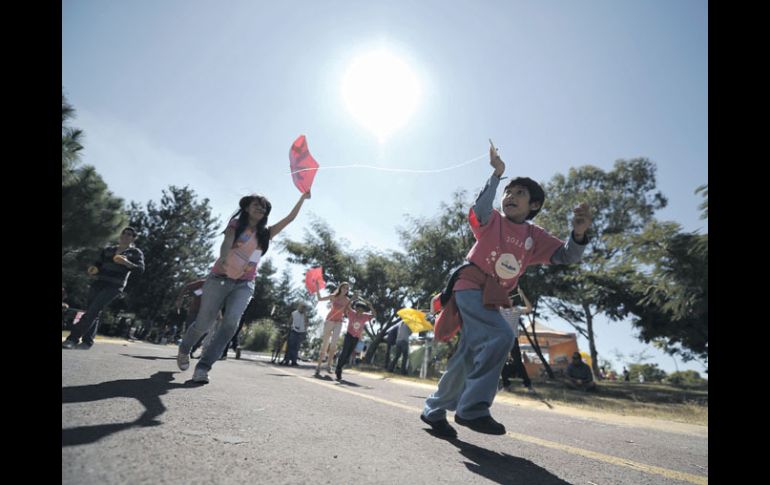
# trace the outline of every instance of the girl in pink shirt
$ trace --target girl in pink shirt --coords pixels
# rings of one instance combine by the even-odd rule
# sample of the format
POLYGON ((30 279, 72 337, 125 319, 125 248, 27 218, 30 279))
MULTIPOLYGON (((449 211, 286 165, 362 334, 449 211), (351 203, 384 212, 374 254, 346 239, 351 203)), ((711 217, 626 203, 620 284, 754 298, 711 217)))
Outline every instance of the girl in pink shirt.
POLYGON ((259 259, 268 249, 270 241, 297 217, 304 200, 311 198, 310 192, 305 192, 287 216, 272 226, 267 225, 272 204, 263 196, 255 194, 241 198, 238 211, 234 214, 224 232, 225 237, 220 248, 220 257, 215 263, 203 286, 200 307, 195 323, 188 328, 179 346, 177 361, 178 367, 183 371, 188 369, 191 349, 204 333, 209 332, 220 310, 225 307, 221 328, 213 334, 211 343, 203 352, 195 369, 192 380, 202 384, 209 383, 208 374, 214 363, 221 355, 237 330, 239 321, 254 293, 256 272, 259 259))
POLYGON ((325 356, 329 355, 326 365, 326 369, 327 373, 331 373, 331 361, 334 357, 336 351, 337 343, 340 334, 343 319, 350 306, 351 300, 348 296, 349 286, 348 282, 342 282, 338 288, 332 293, 325 297, 321 297, 318 289, 316 295, 319 302, 328 300, 331 304, 331 309, 327 315, 324 324, 318 364, 315 373, 316 376, 320 376, 320 370, 325 356))

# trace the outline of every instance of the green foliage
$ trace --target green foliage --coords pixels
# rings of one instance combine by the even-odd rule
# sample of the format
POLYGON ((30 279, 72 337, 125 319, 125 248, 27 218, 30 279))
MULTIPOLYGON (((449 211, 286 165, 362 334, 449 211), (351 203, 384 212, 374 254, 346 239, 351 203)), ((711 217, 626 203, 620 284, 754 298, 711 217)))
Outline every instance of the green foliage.
POLYGON ((247 350, 260 352, 268 350, 270 347, 272 337, 275 331, 275 323, 269 319, 262 319, 243 329, 244 334, 243 344, 243 348, 247 350))
POLYGON ((661 382, 666 376, 666 372, 658 368, 657 364, 638 364, 630 364, 628 367, 631 381, 635 382, 638 381, 639 375, 642 374, 646 383, 653 382, 661 382))
POLYGON ((62 257, 86 248, 101 247, 118 234, 126 222, 127 218, 123 208, 123 200, 115 196, 109 191, 105 182, 92 166, 79 166, 83 134, 81 130, 69 127, 67 123, 76 113, 62 93, 62 257))
POLYGON ((212 239, 216 233, 216 222, 212 217, 208 199, 198 200, 194 191, 187 187, 170 186, 168 190, 163 190, 160 205, 150 200, 145 211, 140 205, 132 202, 130 209, 131 225, 137 229, 138 236, 134 243, 144 252, 146 269, 143 274, 130 276, 126 290, 129 308, 142 318, 160 318, 174 311, 174 302, 180 290, 185 284, 206 274, 214 260, 212 249, 212 239))
POLYGON ((708 384, 708 381, 702 378, 698 372, 693 370, 687 370, 685 371, 680 371, 669 374, 665 381, 666 383, 680 387, 694 387, 700 388, 708 384))

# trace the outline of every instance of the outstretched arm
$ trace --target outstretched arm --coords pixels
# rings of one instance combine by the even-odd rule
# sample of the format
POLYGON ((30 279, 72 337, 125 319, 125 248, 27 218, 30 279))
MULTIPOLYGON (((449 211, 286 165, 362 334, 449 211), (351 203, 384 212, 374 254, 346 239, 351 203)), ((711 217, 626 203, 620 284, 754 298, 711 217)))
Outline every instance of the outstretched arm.
POLYGON ((310 191, 309 191, 302 194, 292 210, 287 216, 274 225, 270 226, 270 239, 274 238, 277 235, 290 223, 295 219, 299 212, 304 200, 309 199, 311 195, 310 191))
POLYGON ((518 288, 518 292, 522 299, 525 305, 525 307, 523 311, 524 314, 529 314, 531 313, 533 308, 530 302, 527 298, 520 286, 518 288))
POLYGON ((473 211, 477 219, 481 225, 485 225, 488 221, 493 207, 494 198, 502 175, 505 169, 505 164, 499 156, 496 148, 492 145, 490 139, 490 164, 494 170, 481 192, 478 196, 474 205, 473 211))

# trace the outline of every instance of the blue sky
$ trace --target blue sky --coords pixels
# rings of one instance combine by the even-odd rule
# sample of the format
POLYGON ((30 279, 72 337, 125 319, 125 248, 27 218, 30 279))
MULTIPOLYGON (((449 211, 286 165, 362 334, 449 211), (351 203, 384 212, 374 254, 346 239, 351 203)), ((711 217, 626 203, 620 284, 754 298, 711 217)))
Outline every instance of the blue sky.
MULTIPOLYGON (((397 248, 396 227, 404 224, 404 215, 432 217, 456 188, 476 193, 491 171, 486 159, 446 172, 431 174, 398 173, 356 168, 323 171, 324 165, 371 164, 386 168, 439 169, 485 155, 491 137, 507 165, 506 175, 525 175, 543 181, 574 166, 590 164, 607 170, 620 158, 647 157, 657 164, 658 187, 670 201, 656 216, 678 222, 687 230, 708 231, 707 221, 700 220, 694 188, 707 182, 708 91, 707 2, 698 0, 660 1, 390 1, 386 2, 306 1, 267 2, 231 0, 219 3, 196 0, 131 1, 64 0, 62 22, 62 86, 78 114, 72 125, 85 130, 83 161, 93 164, 118 196, 139 202, 155 201, 169 184, 189 185, 202 197, 209 198, 215 215, 223 219, 235 211, 238 197, 253 192, 266 194, 273 204, 273 219, 287 214, 300 195, 288 175, 288 149, 298 134, 306 134, 310 150, 321 166, 301 215, 280 237, 301 238, 310 212, 326 220, 352 247, 397 248), (383 48, 409 65, 423 93, 411 118, 383 141, 354 118, 345 106, 341 85, 346 71, 355 58, 383 48)), ((609 323, 597 322, 599 353, 607 359, 616 348, 626 354, 644 349, 627 323, 609 323)), ((668 372, 675 369, 671 358, 652 350, 653 360, 668 372)), ((285 262, 277 250, 269 255, 282 268, 285 262)), ((551 319, 547 325, 566 330, 568 325, 551 319)), ((680 368, 703 369, 699 364, 678 364, 680 368)))

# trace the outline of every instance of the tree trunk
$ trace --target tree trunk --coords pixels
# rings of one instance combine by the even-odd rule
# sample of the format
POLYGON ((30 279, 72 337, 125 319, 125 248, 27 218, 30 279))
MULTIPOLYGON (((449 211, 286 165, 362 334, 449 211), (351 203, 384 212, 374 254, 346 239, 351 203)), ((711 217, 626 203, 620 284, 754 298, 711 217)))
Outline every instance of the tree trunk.
POLYGON ((594 375, 597 380, 602 380, 602 376, 599 370, 598 359, 598 353, 596 349, 593 328, 593 316, 590 310, 590 305, 584 302, 582 305, 586 316, 586 326, 588 335, 589 349, 592 361, 592 368, 594 375))
POLYGON ((530 343, 543 364, 549 379, 554 380, 555 376, 552 369, 547 361, 544 357, 540 348, 537 338, 534 320, 534 317, 531 317, 531 321, 533 330, 533 337, 530 337, 529 333, 524 328, 523 330, 527 338, 530 343))
POLYGON ((375 336, 372 342, 367 349, 367 351, 364 357, 364 362, 368 364, 372 364, 373 359, 376 353, 378 347, 380 343, 382 343, 384 337, 387 330, 391 328, 394 320, 397 315, 396 313, 393 313, 386 323, 382 327, 379 332, 375 336))

